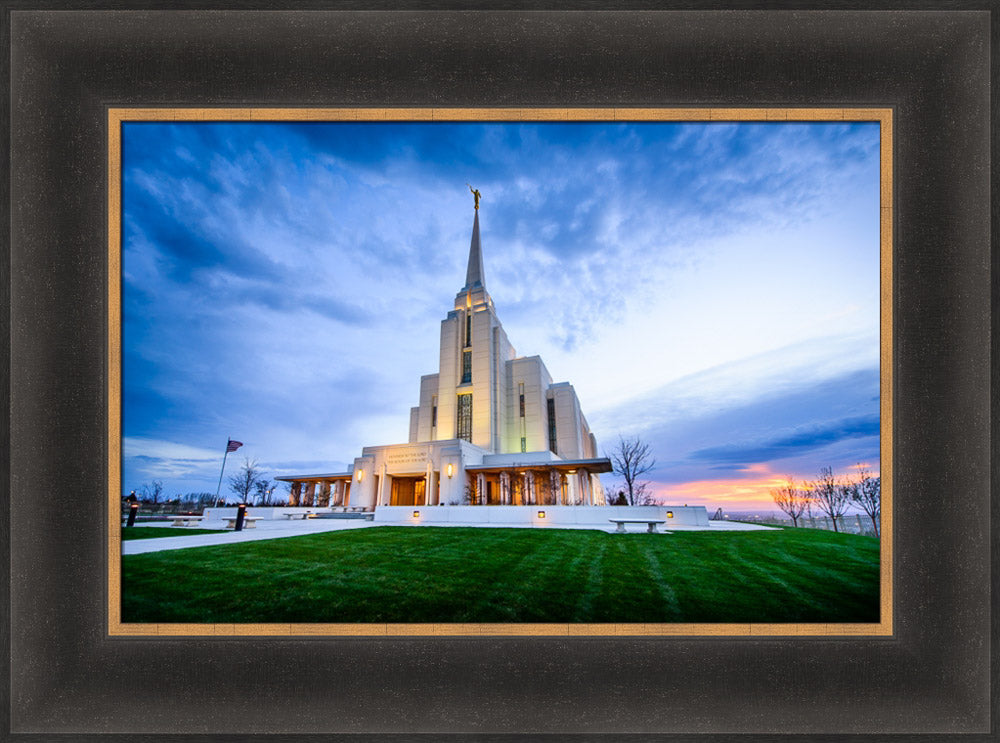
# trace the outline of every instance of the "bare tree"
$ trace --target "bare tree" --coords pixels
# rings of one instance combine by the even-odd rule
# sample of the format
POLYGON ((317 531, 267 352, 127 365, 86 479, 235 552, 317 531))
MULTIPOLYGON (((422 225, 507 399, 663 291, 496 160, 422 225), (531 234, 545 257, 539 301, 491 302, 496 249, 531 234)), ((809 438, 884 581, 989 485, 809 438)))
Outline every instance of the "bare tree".
POLYGON ((236 474, 230 477, 228 482, 231 490, 237 495, 242 503, 248 503, 250 493, 254 490, 256 482, 261 479, 261 472, 258 468, 258 461, 245 458, 244 463, 236 474))
POLYGON ((879 524, 880 520, 880 502, 881 490, 880 476, 873 476, 870 470, 859 463, 858 468, 858 481, 849 484, 851 501, 868 515, 872 522, 875 536, 880 536, 879 524))
POLYGON ((814 508, 816 504, 816 499, 815 494, 812 488, 812 484, 808 482, 803 482, 802 486, 805 502, 805 518, 809 519, 811 523, 815 517, 814 508))
POLYGON ((259 504, 266 506, 270 505, 271 495, 275 486, 269 479, 263 478, 259 478, 254 484, 255 498, 259 504))
POLYGON ((816 506, 832 520, 834 531, 839 531, 837 524, 837 519, 842 517, 849 507, 851 499, 850 490, 850 485, 845 485, 837 480, 834 476, 831 468, 827 467, 820 470, 820 478, 812 486, 812 492, 816 506))
POLYGON ((623 478, 625 482, 624 492, 629 505, 643 505, 655 502, 648 483, 640 479, 643 475, 651 470, 655 464, 655 460, 651 455, 650 447, 637 436, 626 438, 619 434, 619 442, 608 455, 612 463, 613 472, 623 478))
POLYGON ((770 494, 776 505, 792 519, 794 528, 798 526, 798 521, 809 504, 810 493, 797 487, 793 478, 788 475, 784 484, 777 488, 770 490, 770 494))
MULTIPOLYGON (((467 481, 463 494, 462 503, 468 505, 478 505, 483 494, 478 493, 477 481, 474 478, 467 481)), ((452 505, 457 505, 453 500, 452 505)))
POLYGON ((150 502, 154 505, 158 503, 160 497, 163 491, 163 485, 162 481, 154 480, 151 485, 147 484, 143 484, 141 487, 142 499, 150 502))
POLYGON ((210 507, 213 503, 215 499, 215 495, 213 493, 203 492, 198 493, 188 493, 187 498, 197 508, 201 508, 210 507))

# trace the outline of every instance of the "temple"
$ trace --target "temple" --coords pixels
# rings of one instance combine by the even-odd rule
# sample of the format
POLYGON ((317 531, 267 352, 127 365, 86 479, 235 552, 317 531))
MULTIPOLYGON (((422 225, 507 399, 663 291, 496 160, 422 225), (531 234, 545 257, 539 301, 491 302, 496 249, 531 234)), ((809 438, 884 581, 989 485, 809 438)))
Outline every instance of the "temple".
POLYGON ((349 472, 278 477, 291 483, 290 506, 344 507, 373 512, 381 506, 470 506, 605 505, 605 495, 598 474, 612 471, 610 460, 599 457, 597 443, 588 425, 573 386, 566 382, 554 383, 540 356, 518 357, 505 332, 486 287, 479 218, 479 195, 475 190, 476 204, 465 282, 441 325, 439 370, 420 378, 418 405, 410 410, 408 443, 365 447, 349 472))

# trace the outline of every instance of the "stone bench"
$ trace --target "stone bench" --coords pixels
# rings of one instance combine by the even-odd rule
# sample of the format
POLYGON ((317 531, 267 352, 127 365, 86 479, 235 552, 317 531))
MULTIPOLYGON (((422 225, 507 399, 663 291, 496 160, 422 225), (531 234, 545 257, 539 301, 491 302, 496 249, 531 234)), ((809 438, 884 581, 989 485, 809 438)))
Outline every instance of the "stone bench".
POLYGON ((655 525, 666 523, 665 519, 633 518, 611 518, 608 520, 618 525, 614 533, 626 533, 625 524, 634 523, 641 523, 648 524, 648 528, 647 533, 659 533, 655 525))
POLYGON ((311 512, 283 512, 282 514, 285 518, 289 520, 296 519, 305 519, 311 516, 311 512))
MULTIPOLYGON (((256 528, 256 522, 260 517, 245 516, 244 521, 243 528, 247 529, 252 528, 256 528)), ((231 528, 235 529, 237 518, 237 516, 225 518, 226 524, 226 528, 231 528)))
POLYGON ((170 517, 172 522, 172 526, 178 527, 197 526, 203 520, 204 516, 186 515, 175 515, 170 517))

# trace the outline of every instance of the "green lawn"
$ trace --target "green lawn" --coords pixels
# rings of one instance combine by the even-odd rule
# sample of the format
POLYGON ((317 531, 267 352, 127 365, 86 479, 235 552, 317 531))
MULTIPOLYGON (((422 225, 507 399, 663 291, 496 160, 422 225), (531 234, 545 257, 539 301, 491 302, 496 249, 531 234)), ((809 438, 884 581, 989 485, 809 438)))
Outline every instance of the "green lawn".
POLYGON ((217 530, 183 527, 152 527, 134 526, 132 527, 123 527, 121 531, 123 541, 131 540, 193 535, 198 534, 208 534, 221 533, 226 530, 217 530))
POLYGON ((874 538, 807 529, 739 532, 676 532, 672 534, 613 534, 600 531, 441 527, 380 527, 123 557, 123 621, 128 622, 685 622, 877 622, 879 617, 879 542, 874 538))

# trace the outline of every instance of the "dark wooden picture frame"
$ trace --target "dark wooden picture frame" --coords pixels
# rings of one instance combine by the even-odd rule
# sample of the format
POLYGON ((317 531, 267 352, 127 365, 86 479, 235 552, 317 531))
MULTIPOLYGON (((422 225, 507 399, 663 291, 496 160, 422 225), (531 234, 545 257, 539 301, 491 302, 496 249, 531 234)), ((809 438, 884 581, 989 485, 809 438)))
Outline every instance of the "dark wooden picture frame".
POLYGON ((930 12, 698 11, 548 11, 256 12, 36 10, 9 6, 11 289, 10 499, 1 499, 10 556, 10 609, 3 626, 11 660, 5 729, 15 739, 63 732, 99 741, 108 733, 240 734, 293 734, 303 740, 367 733, 489 739, 491 734, 658 739, 671 734, 726 739, 737 733, 962 735, 968 739, 995 739, 989 683, 995 671, 989 564, 996 561, 995 509, 991 511, 990 402, 990 39, 997 40, 991 11, 930 12), (140 106, 554 106, 883 107, 893 109, 894 158, 894 625, 889 637, 586 637, 124 638, 107 635, 106 390, 106 126, 109 107, 140 106))

